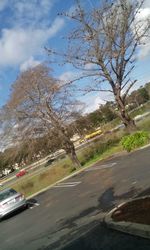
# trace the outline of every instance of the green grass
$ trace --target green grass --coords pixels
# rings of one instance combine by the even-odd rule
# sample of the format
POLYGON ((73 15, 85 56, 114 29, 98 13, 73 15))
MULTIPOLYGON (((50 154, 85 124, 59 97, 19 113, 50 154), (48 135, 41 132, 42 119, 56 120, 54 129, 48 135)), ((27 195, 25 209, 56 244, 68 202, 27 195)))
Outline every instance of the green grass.
MULTIPOLYGON (((38 173, 34 174, 28 175, 18 180, 12 185, 10 185, 18 191, 23 193, 26 197, 35 193, 45 188, 59 180, 69 175, 70 173, 75 172, 74 169, 73 165, 68 157, 64 158, 66 159, 62 159, 55 162, 51 168, 44 169, 43 172, 38 173)), ((120 140, 125 133, 122 131, 121 131, 111 134, 105 135, 105 138, 97 139, 91 144, 89 145, 85 148, 78 151, 77 152, 79 158, 82 164, 82 168, 83 168, 87 167, 100 160, 106 159, 107 158, 118 152, 124 151, 123 150, 123 148, 120 142, 120 140)), ((150 134, 150 118, 147 118, 143 121, 138 122, 138 128, 149 132, 150 134)))
POLYGON ((64 166, 60 164, 60 165, 47 169, 45 172, 41 173, 34 176, 26 176, 26 178, 18 180, 15 184, 12 185, 13 188, 22 193, 26 196, 28 196, 43 189, 59 180, 60 179, 70 174, 71 168, 69 165, 66 167, 62 167, 64 166))
POLYGON ((131 117, 133 118, 138 115, 142 115, 144 113, 149 112, 150 108, 150 102, 148 102, 144 104, 137 109, 130 112, 131 117))
MULTIPOLYGON (((48 169, 44 172, 38 175, 34 176, 29 176, 24 179, 21 180, 21 179, 11 186, 12 187, 18 191, 24 194, 26 197, 31 195, 45 188, 63 178, 69 175, 72 171, 72 166, 68 164, 68 167, 65 167, 64 169, 63 165, 53 167, 53 168, 48 169)), ((100 160, 102 160, 108 157, 117 152, 122 150, 122 149, 121 145, 117 145, 107 150, 102 154, 100 155, 96 155, 86 163, 83 167, 84 168, 89 166, 100 160)), ((70 160, 66 160, 66 162, 68 161, 70 160)))
POLYGON ((100 155, 96 155, 92 158, 94 159, 89 160, 84 166, 85 167, 87 167, 95 163, 100 160, 103 160, 115 154, 115 153, 122 152, 123 150, 122 146, 119 144, 110 148, 102 154, 100 155))
MULTIPOLYGON (((44 171, 38 174, 37 172, 35 175, 27 175, 23 178, 21 178, 15 182, 12 186, 13 188, 27 196, 31 195, 45 188, 63 178, 67 176, 73 172, 75 172, 75 170, 72 163, 68 157, 64 158, 66 159, 60 160, 55 162, 51 168, 48 168, 44 171)), ((101 160, 108 157, 117 152, 121 150, 121 145, 120 147, 118 135, 112 136, 110 136, 109 141, 107 137, 102 141, 101 142, 98 140, 91 145, 86 148, 79 150, 77 154, 81 162, 83 162, 82 167, 80 168, 85 168, 99 160, 101 160)))
POLYGON ((142 130, 144 130, 150 133, 150 117, 148 117, 142 121, 139 121, 138 124, 138 128, 142 130))
MULTIPOLYGON (((148 102, 144 104, 135 110, 130 111, 129 113, 133 119, 135 117, 138 115, 141 115, 145 113, 150 111, 150 102, 148 102)), ((107 131, 112 129, 121 123, 121 122, 120 118, 116 118, 110 122, 103 125, 102 127, 102 131, 107 131)))

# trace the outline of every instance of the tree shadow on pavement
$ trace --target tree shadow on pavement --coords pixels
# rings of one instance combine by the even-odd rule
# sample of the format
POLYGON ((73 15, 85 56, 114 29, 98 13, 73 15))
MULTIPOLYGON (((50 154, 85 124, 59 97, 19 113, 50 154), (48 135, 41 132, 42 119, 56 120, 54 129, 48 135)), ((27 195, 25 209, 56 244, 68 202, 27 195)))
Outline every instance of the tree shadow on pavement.
POLYGON ((144 190, 136 196, 138 197, 136 198, 148 195, 150 195, 150 188, 148 188, 144 190))
POLYGON ((139 190, 138 190, 134 187, 132 187, 126 192, 120 195, 115 195, 115 191, 114 187, 111 187, 109 188, 102 194, 98 200, 99 204, 99 208, 104 212, 106 212, 114 208, 120 199, 121 200, 125 200, 136 196, 139 190))
POLYGON ((131 187, 128 192, 126 192, 120 195, 115 195, 115 191, 114 187, 109 187, 109 188, 105 190, 105 191, 98 199, 98 204, 95 206, 88 207, 88 208, 82 211, 78 214, 72 217, 66 219, 62 219, 58 221, 58 222, 60 226, 61 230, 64 229, 69 228, 67 229, 76 228, 77 224, 76 222, 82 218, 87 217, 98 214, 99 213, 104 212, 104 213, 109 211, 115 207, 120 200, 125 200, 136 196, 138 191, 137 190, 135 187, 131 187))
MULTIPOLYGON (((119 195, 115 194, 115 187, 110 187, 99 197, 97 206, 92 206, 82 211, 78 214, 74 216, 67 219, 62 219, 58 221, 59 226, 58 227, 58 232, 62 232, 67 229, 68 234, 60 236, 59 241, 54 242, 50 245, 42 249, 49 250, 55 249, 68 250, 105 250, 134 250, 132 249, 141 250, 150 250, 150 241, 146 239, 130 235, 117 231, 107 228, 107 225, 100 220, 98 216, 94 216, 92 221, 88 221, 89 217, 98 214, 102 212, 107 212, 111 210, 115 205, 121 201, 131 198, 137 197, 139 190, 134 187, 132 187, 126 192, 119 195), (85 218, 86 223, 84 224, 80 223, 82 218, 85 218)), ((51 235, 52 238, 52 232, 51 235)))
MULTIPOLYGON (((62 248, 59 249, 64 250, 113 250, 134 250, 132 249, 141 250, 149 250, 150 248, 150 240, 138 237, 137 237, 130 235, 117 231, 109 229, 106 226, 102 225, 96 225, 95 228, 81 236, 78 239, 74 240, 66 246, 62 248)), ((53 249, 51 248, 46 248, 49 249, 53 249)))

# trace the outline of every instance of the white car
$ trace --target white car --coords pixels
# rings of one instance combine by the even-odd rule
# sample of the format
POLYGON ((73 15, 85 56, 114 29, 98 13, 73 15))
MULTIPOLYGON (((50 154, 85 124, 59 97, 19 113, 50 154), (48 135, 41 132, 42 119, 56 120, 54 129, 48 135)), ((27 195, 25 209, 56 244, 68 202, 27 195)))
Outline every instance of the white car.
POLYGON ((27 207, 27 202, 23 194, 19 193, 13 189, 12 188, 8 188, 1 191, 0 192, 0 218, 2 218, 7 215, 21 208, 23 208, 27 207))

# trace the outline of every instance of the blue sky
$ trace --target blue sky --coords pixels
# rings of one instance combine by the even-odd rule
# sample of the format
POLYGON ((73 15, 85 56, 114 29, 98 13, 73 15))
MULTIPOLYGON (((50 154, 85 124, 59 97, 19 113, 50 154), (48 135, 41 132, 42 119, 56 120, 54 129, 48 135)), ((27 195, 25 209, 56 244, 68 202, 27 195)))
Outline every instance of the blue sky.
MULTIPOLYGON (((65 42, 62 38, 72 28, 70 21, 63 17, 56 14, 67 11, 74 7, 74 0, 4 0, 0 0, 0 106, 5 104, 9 96, 11 85, 21 71, 25 70, 29 67, 35 66, 41 62, 47 60, 46 54, 44 50, 44 46, 53 47, 60 50, 65 47, 65 42)), ((141 55, 137 63, 137 67, 134 73, 135 78, 139 80, 136 86, 139 86, 150 80, 150 75, 149 71, 150 65, 150 41, 145 48, 141 50, 141 55)), ((109 99, 109 94, 95 93, 85 96, 82 98, 87 104, 86 110, 90 111, 98 107, 99 103, 109 99)), ((67 65, 60 68, 55 67, 55 73, 59 78, 64 80, 70 77, 74 74, 74 69, 67 65)), ((146 0, 142 15, 150 14, 150 1, 146 0)), ((89 8, 96 3, 97 0, 82 0, 89 8)))

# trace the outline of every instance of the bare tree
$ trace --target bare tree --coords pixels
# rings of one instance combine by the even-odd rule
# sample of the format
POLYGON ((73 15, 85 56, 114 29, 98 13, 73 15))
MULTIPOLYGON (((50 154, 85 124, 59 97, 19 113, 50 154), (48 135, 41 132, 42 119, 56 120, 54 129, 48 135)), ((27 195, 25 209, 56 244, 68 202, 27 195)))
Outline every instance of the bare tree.
POLYGON ((77 1, 77 6, 73 13, 68 13, 64 15, 76 23, 76 27, 71 33, 68 38, 68 43, 69 41, 67 52, 61 53, 48 49, 48 53, 63 56, 65 62, 70 63, 75 67, 83 72, 79 77, 71 82, 87 77, 92 77, 90 84, 85 90, 88 91, 100 91, 112 93, 117 104, 118 110, 118 114, 127 129, 130 131, 134 130, 136 127, 134 122, 126 111, 126 99, 131 89, 137 80, 132 80, 131 73, 134 69, 138 46, 145 42, 145 38, 148 34, 150 26, 149 20, 144 19, 144 23, 139 17, 139 14, 142 8, 144 1, 137 0, 133 1, 125 0, 119 0, 115 1, 109 0, 111 1, 100 1, 99 5, 89 9, 81 6, 80 1, 77 1))
POLYGON ((73 109, 76 103, 72 96, 70 96, 66 87, 65 86, 61 86, 59 82, 50 75, 50 70, 47 66, 43 65, 39 65, 34 68, 22 73, 15 82, 12 86, 12 90, 11 94, 10 99, 7 104, 7 109, 11 115, 11 119, 13 124, 16 129, 14 133, 21 139, 24 137, 32 138, 36 138, 42 136, 47 133, 53 128, 57 134, 57 136, 60 140, 60 143, 67 154, 71 159, 76 168, 80 166, 80 163, 76 155, 74 145, 71 140, 67 128, 69 119, 73 109))

